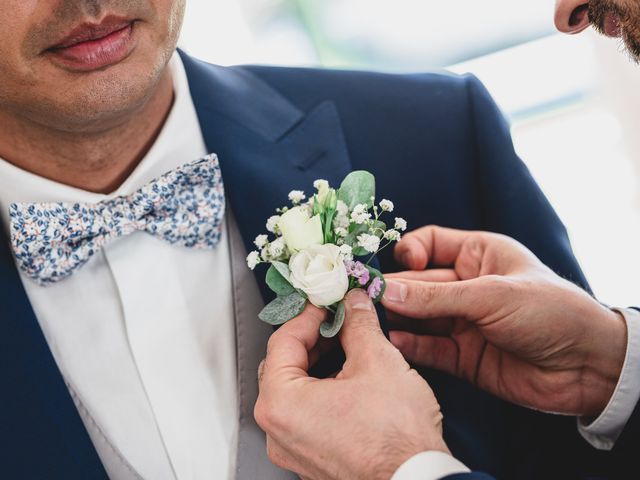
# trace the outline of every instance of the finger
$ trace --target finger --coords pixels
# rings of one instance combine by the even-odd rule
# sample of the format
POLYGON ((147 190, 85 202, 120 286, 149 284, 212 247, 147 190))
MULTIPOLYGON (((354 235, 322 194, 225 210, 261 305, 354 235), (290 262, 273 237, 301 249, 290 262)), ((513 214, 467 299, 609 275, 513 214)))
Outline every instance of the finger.
POLYGON ((460 279, 454 269, 430 269, 428 270, 416 270, 387 274, 385 274, 385 279, 403 279, 420 281, 431 282, 444 282, 459 281, 460 279))
POLYGON ((456 375, 458 370, 458 364, 459 352, 456 342, 450 338, 418 335, 407 332, 392 331, 390 334, 391 343, 400 351, 409 363, 423 367, 436 369, 452 375, 456 375))
POLYGON ((308 304, 302 314, 288 322, 273 334, 269 341, 267 348, 267 354, 262 372, 262 383, 270 377, 284 371, 293 378, 307 375, 310 364, 309 353, 318 343, 320 325, 326 320, 326 311, 308 304))
POLYGON ((356 289, 351 291, 345 299, 345 322, 340 335, 340 340, 347 358, 353 359, 374 349, 378 349, 382 343, 389 345, 385 338, 380 326, 378 317, 372 302, 367 293, 363 290, 356 289))
POLYGON ((498 310, 504 303, 505 299, 510 292, 506 292, 509 283, 501 277, 488 276, 465 281, 444 283, 422 282, 407 280, 388 280, 382 302, 385 308, 402 316, 418 319, 425 319, 459 317, 472 321, 482 320, 489 312, 498 310))
POLYGON ((389 330, 405 331, 417 334, 437 336, 450 336, 454 328, 454 319, 450 318, 435 318, 426 320, 420 319, 416 319, 403 316, 391 311, 386 310, 386 316, 389 330))
POLYGON ((397 260, 411 270, 424 270, 428 264, 434 265, 447 266, 453 265, 461 250, 464 243, 469 237, 478 233, 435 226, 426 226, 406 234, 395 248, 395 255, 397 260))

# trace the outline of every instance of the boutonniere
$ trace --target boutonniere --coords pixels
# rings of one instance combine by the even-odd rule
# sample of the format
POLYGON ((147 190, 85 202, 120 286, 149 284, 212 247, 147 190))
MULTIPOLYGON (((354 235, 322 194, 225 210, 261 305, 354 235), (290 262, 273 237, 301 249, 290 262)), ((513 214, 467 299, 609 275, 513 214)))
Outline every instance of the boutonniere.
POLYGON ((356 171, 346 177, 338 190, 334 190, 325 179, 314 182, 315 194, 308 199, 303 191, 294 190, 289 195, 290 206, 279 208, 266 224, 269 234, 258 235, 254 243, 259 250, 251 252, 247 258, 247 265, 253 270, 258 264, 270 263, 265 282, 278 297, 263 309, 258 318, 271 325, 281 325, 302 313, 307 302, 331 312, 333 319, 321 325, 321 335, 330 338, 338 334, 344 322, 345 312, 343 300, 348 291, 357 288, 365 289, 375 304, 381 300, 386 286, 383 274, 369 264, 381 250, 400 239, 407 226, 405 219, 396 217, 392 229, 385 222, 383 218, 394 211, 394 205, 390 200, 375 201, 375 178, 370 172, 356 171))

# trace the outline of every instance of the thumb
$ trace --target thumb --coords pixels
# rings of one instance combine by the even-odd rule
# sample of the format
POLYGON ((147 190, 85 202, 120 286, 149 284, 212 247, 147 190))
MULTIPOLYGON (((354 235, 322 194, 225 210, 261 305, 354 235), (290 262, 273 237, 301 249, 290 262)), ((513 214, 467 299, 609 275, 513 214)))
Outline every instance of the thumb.
POLYGON ((340 340, 347 358, 353 358, 367 354, 374 350, 379 350, 381 343, 392 346, 386 339, 380 327, 379 320, 373 304, 369 296, 364 290, 357 289, 350 292, 345 299, 345 323, 341 331, 340 340))
POLYGON ((462 317, 469 321, 481 321, 490 311, 497 311, 501 305, 510 300, 509 292, 505 290, 509 284, 500 277, 481 277, 471 280, 443 283, 393 279, 387 279, 387 287, 383 299, 383 303, 386 309, 405 317, 416 319, 426 319, 456 317, 462 317))

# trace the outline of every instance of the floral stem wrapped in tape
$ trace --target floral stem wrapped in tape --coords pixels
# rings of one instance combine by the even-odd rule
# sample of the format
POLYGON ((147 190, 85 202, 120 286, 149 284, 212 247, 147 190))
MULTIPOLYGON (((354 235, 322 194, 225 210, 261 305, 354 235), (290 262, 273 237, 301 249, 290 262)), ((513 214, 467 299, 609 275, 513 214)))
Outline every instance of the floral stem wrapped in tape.
POLYGON ((266 278, 267 285, 277 294, 277 298, 263 309, 259 316, 262 321, 272 325, 281 325, 302 313, 307 302, 332 312, 333 320, 322 325, 320 331, 323 336, 329 338, 338 334, 344 322, 345 311, 343 301, 348 291, 357 288, 365 289, 374 302, 379 302, 385 290, 384 276, 370 264, 375 255, 400 238, 407 225, 404 219, 396 217, 393 227, 389 229, 381 217, 394 211, 394 205, 388 199, 375 203, 375 178, 370 172, 356 171, 346 177, 337 191, 324 180, 314 182, 315 194, 307 200, 304 191, 292 191, 289 195, 291 206, 281 208, 267 222, 268 234, 259 235, 254 242, 259 250, 251 252, 247 258, 248 265, 252 270, 262 263, 270 263, 266 278))

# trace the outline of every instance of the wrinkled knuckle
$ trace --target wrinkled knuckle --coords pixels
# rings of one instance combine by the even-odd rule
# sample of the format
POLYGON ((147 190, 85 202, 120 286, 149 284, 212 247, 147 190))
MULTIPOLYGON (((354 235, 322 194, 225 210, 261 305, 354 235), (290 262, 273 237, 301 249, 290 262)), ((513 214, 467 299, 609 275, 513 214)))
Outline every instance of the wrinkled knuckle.
POLYGON ((266 451, 267 449, 267 455, 270 461, 275 465, 281 468, 286 469, 287 467, 287 463, 279 448, 272 442, 267 442, 266 451))
POLYGON ((379 321, 375 313, 363 311, 351 311, 348 320, 350 324, 351 330, 362 334, 371 335, 378 335, 382 334, 379 323, 379 321))
MULTIPOLYGON (((415 300, 421 304, 427 304, 431 302, 437 295, 439 290, 439 286, 435 284, 422 283, 414 289, 415 300)), ((409 290, 409 298, 411 295, 411 287, 409 290)))
POLYGON ((276 431, 280 431, 284 429, 286 421, 286 416, 282 414, 278 404, 269 397, 262 395, 260 395, 254 409, 254 417, 258 425, 265 431, 269 433, 276 431))
POLYGON ((484 245, 486 244, 487 238, 482 234, 469 236, 465 241, 463 247, 467 254, 475 260, 479 260, 482 258, 484 250, 484 245))
POLYGON ((259 396, 254 407, 254 418, 256 422, 263 430, 267 431, 269 426, 269 413, 267 410, 266 402, 264 400, 262 396, 259 396))

